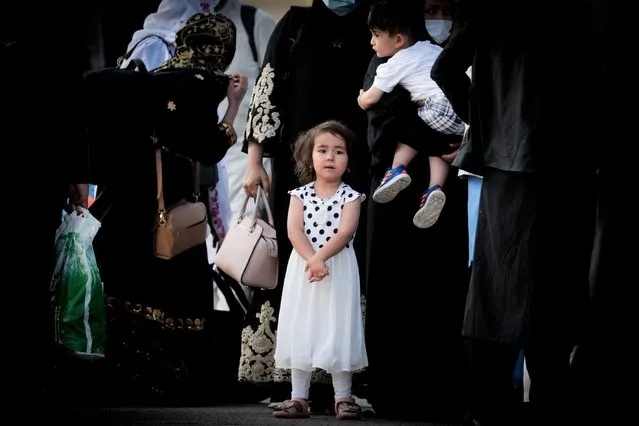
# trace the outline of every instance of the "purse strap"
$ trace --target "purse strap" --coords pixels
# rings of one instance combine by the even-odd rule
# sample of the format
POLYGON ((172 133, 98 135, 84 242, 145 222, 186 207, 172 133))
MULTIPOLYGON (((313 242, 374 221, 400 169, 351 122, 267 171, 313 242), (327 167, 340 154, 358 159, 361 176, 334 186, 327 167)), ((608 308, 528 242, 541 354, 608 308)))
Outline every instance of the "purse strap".
MULTIPOLYGON (((160 224, 166 224, 166 210, 163 189, 162 155, 163 150, 167 151, 166 148, 158 145, 159 141, 154 131, 154 135, 151 137, 153 145, 158 146, 155 151, 157 190, 158 212, 160 224)), ((199 162, 188 159, 193 166, 193 177, 194 189, 193 196, 196 203, 199 199, 200 195, 200 164, 199 162)), ((130 70, 136 70, 142 73, 149 73, 143 61, 138 58, 134 58, 126 68, 130 70)))
MULTIPOLYGON (((156 174, 157 186, 157 191, 158 211, 160 224, 166 224, 166 211, 163 190, 162 154, 163 148, 159 147, 155 151, 156 174)), ((200 164, 196 161, 190 160, 193 166, 193 177, 194 189, 193 196, 195 201, 198 202, 200 195, 199 174, 200 164)), ((154 135, 153 140, 156 145, 157 143, 157 139, 154 135)))
MULTIPOLYGON (((258 218, 259 201, 262 200, 266 210, 268 223, 274 228, 274 223, 272 214, 269 203, 267 194, 265 193, 260 185, 258 185, 257 195, 255 201, 255 208, 253 214, 251 223, 251 227, 254 227, 258 218)), ((246 210, 248 202, 251 197, 250 195, 247 195, 243 204, 237 220, 238 224, 242 220, 245 215, 246 210)))

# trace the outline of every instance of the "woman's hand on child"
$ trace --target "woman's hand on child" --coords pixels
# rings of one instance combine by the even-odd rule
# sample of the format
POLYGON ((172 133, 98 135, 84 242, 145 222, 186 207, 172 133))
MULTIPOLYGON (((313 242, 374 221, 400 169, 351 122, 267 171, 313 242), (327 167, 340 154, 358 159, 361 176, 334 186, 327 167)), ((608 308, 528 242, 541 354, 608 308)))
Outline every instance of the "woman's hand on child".
POLYGON ((460 148, 460 144, 456 143, 458 144, 450 144, 450 147, 456 149, 452 153, 443 155, 441 157, 443 160, 450 164, 454 161, 458 153, 460 148))

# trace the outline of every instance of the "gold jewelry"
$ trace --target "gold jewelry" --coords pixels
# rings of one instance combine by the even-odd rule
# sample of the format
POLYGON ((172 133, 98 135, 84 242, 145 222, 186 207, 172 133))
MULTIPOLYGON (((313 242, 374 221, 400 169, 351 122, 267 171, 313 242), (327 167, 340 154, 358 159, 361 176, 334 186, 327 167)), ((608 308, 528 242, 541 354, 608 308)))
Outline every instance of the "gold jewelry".
POLYGON ((220 124, 220 128, 224 131, 226 135, 229 139, 229 146, 230 146, 234 145, 237 141, 237 135, 232 125, 224 121, 223 120, 220 124))

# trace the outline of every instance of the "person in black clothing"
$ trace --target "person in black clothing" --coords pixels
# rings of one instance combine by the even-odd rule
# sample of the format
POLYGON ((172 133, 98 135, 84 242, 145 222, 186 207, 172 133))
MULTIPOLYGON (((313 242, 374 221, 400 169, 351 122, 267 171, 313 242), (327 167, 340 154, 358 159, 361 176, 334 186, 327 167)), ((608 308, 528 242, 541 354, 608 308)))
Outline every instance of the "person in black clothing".
POLYGON ((3 107, 2 130, 2 174, 6 189, 2 213, 4 228, 5 253, 3 261, 5 277, 2 294, 4 331, 0 379, 0 405, 15 407, 27 404, 32 406, 41 401, 53 353, 52 337, 48 307, 48 288, 52 273, 55 232, 60 223, 62 210, 71 192, 73 204, 87 204, 87 185, 70 187, 71 183, 88 183, 86 151, 82 135, 83 128, 79 113, 78 90, 83 72, 89 68, 89 58, 85 37, 80 29, 68 23, 72 14, 83 14, 75 5, 61 4, 44 12, 33 12, 31 3, 21 2, 3 2, 0 12, 0 80, 3 107))
MULTIPOLYGON (((368 371, 369 385, 367 398, 380 417, 447 423, 461 422, 466 410, 464 397, 466 365, 460 331, 467 288, 467 266, 466 194, 464 186, 456 176, 456 171, 450 174, 444 186, 447 192, 447 202, 437 223, 429 229, 416 229, 412 222, 411 206, 420 201, 423 187, 428 185, 428 156, 421 152, 410 165, 409 170, 416 180, 396 198, 394 204, 368 203, 367 242, 367 274, 366 339, 370 365, 368 371), (401 365, 410 365, 410 374, 401 373, 401 365), (398 389, 415 389, 411 392, 397 392, 398 389), (419 350, 425 345, 429 350, 419 350)), ((368 111, 368 143, 372 159, 370 195, 377 188, 392 160, 397 142, 410 140, 415 137, 415 129, 423 129, 408 92, 400 86, 381 98, 380 103, 368 111)), ((445 135, 427 127, 418 137, 428 138, 427 142, 446 146, 461 143, 461 136, 445 135)), ((365 90, 372 84, 377 68, 386 59, 374 57, 370 62, 364 81, 365 90)), ((421 37, 434 41, 429 32, 421 37)))
POLYGON ((168 260, 154 256, 152 231, 158 217, 157 176, 162 177, 163 196, 167 207, 182 199, 192 200, 194 189, 193 161, 210 167, 219 161, 237 139, 228 115, 217 124, 217 112, 220 102, 227 96, 233 110, 245 94, 247 79, 239 74, 228 76, 226 71, 235 53, 236 27, 230 19, 219 13, 197 13, 190 18, 176 36, 176 55, 151 73, 114 69, 102 70, 86 75, 85 82, 88 136, 93 146, 105 153, 98 163, 100 171, 98 185, 104 185, 111 199, 111 207, 102 222, 102 228, 94 243, 96 257, 107 297, 109 318, 106 356, 115 367, 111 383, 117 397, 144 403, 187 404, 206 402, 218 390, 210 386, 213 374, 211 319, 213 308, 212 277, 205 244, 200 244, 168 260), (161 148, 161 174, 156 173, 156 152, 161 148), (114 124, 128 121, 127 132, 114 124))
POLYGON ((631 154, 635 150, 624 147, 624 142, 632 139, 632 126, 611 123, 631 123, 635 114, 633 107, 625 107, 629 93, 628 88, 633 82, 632 51, 635 15, 630 11, 631 3, 624 0, 593 0, 594 12, 594 36, 597 73, 593 86, 606 89, 597 91, 594 103, 605 107, 597 111, 600 115, 593 125, 595 131, 592 139, 611 144, 611 148, 601 150, 598 157, 599 172, 594 190, 597 195, 597 225, 591 272, 591 303, 584 333, 584 341, 576 350, 572 366, 576 376, 579 393, 579 410, 588 423, 621 424, 636 416, 634 392, 628 390, 628 385, 635 382, 636 373, 632 362, 624 357, 636 333, 636 301, 633 285, 628 285, 636 278, 636 249, 627 249, 634 246, 636 231, 631 230, 636 221, 634 209, 630 208, 635 180, 631 154), (613 144, 619 144, 619 149, 612 149, 613 144), (608 105, 620 105, 609 109, 608 105))
POLYGON ((543 420, 565 420, 570 407, 570 358, 588 296, 588 273, 594 221, 594 173, 593 150, 586 136, 591 111, 586 88, 592 81, 589 4, 577 1, 559 5, 545 17, 544 27, 552 30, 552 39, 539 34, 538 21, 528 19, 539 5, 533 1, 510 2, 498 0, 461 3, 462 18, 455 25, 452 38, 434 65, 431 75, 440 86, 461 118, 470 125, 470 139, 460 150, 456 163, 462 169, 483 176, 474 260, 462 334, 468 338, 472 376, 472 415, 481 425, 514 424, 518 402, 512 392, 512 372, 521 349, 525 352, 531 383, 530 401, 543 420), (471 64, 473 71, 472 84, 465 73, 471 64), (576 146, 570 141, 584 141, 576 146), (568 168, 572 176, 566 179, 568 168))

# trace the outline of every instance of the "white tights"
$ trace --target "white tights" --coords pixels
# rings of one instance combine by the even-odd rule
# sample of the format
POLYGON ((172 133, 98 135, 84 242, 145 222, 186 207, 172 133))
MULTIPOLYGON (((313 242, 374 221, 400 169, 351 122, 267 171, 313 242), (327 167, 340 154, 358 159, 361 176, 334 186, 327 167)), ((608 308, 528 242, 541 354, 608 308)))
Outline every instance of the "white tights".
MULTIPOLYGON (((292 384, 292 399, 308 399, 311 379, 311 372, 297 369, 292 369, 292 376, 291 380, 292 384)), ((352 377, 352 372, 339 372, 332 374, 332 380, 335 393, 335 400, 343 400, 351 397, 352 377)))

